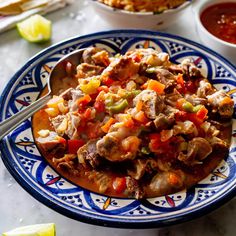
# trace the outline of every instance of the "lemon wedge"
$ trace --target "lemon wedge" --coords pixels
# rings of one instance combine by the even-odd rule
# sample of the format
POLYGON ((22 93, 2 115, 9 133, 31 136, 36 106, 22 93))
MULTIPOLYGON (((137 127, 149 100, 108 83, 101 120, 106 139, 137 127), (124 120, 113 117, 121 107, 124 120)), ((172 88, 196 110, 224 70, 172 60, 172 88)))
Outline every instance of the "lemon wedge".
POLYGON ((2 236, 54 236, 56 235, 55 224, 53 223, 49 223, 47 224, 38 224, 21 227, 14 229, 8 232, 2 234, 2 236))
POLYGON ((34 15, 17 24, 17 28, 21 36, 25 39, 30 42, 39 43, 44 42, 50 40, 51 36, 51 21, 48 20, 40 15, 36 14, 37 15, 34 15))

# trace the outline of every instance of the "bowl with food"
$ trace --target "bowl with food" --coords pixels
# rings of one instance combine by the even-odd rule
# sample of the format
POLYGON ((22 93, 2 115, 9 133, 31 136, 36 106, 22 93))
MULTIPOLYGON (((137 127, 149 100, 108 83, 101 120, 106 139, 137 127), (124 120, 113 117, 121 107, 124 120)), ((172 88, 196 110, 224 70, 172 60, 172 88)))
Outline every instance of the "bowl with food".
POLYGON ((34 57, 13 77, 3 93, 1 103, 1 120, 3 120, 47 93, 46 88, 47 78, 53 67, 60 58, 77 49, 84 49, 80 63, 70 66, 74 73, 69 70, 65 81, 71 80, 76 86, 69 88, 67 83, 60 82, 54 96, 45 106, 0 142, 4 163, 16 180, 31 194, 43 203, 62 214, 83 222, 114 227, 135 228, 143 228, 160 227, 186 221, 209 212, 235 196, 235 186, 236 178, 234 101, 236 75, 234 66, 212 51, 191 41, 176 36, 151 31, 117 30, 88 35, 64 41, 45 50, 34 57))
POLYGON ((223 55, 230 60, 236 65, 236 57, 235 59, 236 51, 236 0, 225 1, 215 0, 217 1, 209 0, 209 1, 200 2, 200 1, 196 2, 194 6, 195 16, 198 32, 201 39, 204 44, 209 47, 223 55))
POLYGON ((156 29, 162 29, 166 28, 175 22, 183 13, 187 6, 191 4, 192 0, 181 0, 175 1, 171 0, 165 1, 159 0, 137 1, 139 0, 132 1, 134 0, 123 1, 91 0, 90 2, 95 10, 104 20, 117 27, 128 28, 133 28, 156 29))

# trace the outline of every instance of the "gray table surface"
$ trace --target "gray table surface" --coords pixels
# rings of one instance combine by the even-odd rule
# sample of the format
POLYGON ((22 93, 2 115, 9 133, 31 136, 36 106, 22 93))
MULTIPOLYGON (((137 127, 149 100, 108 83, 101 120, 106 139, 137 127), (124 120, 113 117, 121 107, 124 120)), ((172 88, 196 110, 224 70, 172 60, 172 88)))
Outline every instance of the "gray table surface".
MULTIPOLYGON (((236 211, 235 207, 236 200, 234 199, 217 210, 211 213, 193 221, 168 228, 162 229, 137 230, 119 229, 115 229, 102 227, 81 223, 61 215, 45 206, 36 200, 26 192, 22 188, 11 176, 0 158, 0 233, 17 227, 31 224, 52 222, 56 223, 57 231, 57 236, 64 236, 68 235, 73 236, 79 235, 84 236, 94 235, 99 236, 118 235, 116 236, 134 235, 139 236, 143 235, 178 236, 222 236, 231 236, 236 235, 235 224, 236 211)), ((91 8, 87 0, 77 0, 74 4, 62 10, 52 13, 46 16, 53 22, 53 36, 51 42, 46 44, 31 44, 20 38, 16 30, 14 29, 0 35, 0 94, 12 75, 22 66, 26 63, 29 58, 48 46, 70 37, 82 35, 99 31, 113 29, 114 27, 101 19, 91 8)), ((164 31, 185 37, 199 42, 191 9, 190 7, 176 24, 164 31)))

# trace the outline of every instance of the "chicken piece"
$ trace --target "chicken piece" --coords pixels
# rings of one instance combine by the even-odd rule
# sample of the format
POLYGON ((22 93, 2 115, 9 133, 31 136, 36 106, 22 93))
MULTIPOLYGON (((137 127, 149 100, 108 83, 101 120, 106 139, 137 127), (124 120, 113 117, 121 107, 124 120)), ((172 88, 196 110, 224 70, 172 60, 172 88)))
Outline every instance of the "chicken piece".
POLYGON ((183 154, 182 152, 179 154, 178 159, 183 162, 187 165, 193 165, 201 163, 201 161, 205 159, 208 155, 212 153, 212 146, 206 139, 199 137, 193 139, 188 143, 187 154, 183 154))
POLYGON ((201 80, 199 84, 199 88, 198 88, 196 93, 198 97, 202 98, 206 98, 207 95, 212 94, 215 90, 213 86, 207 81, 209 80, 204 79, 206 80, 201 80))
POLYGON ((176 125, 173 126, 173 135, 175 136, 179 134, 190 135, 198 136, 198 132, 197 128, 193 122, 186 120, 188 121, 180 122, 176 122, 176 125))
POLYGON ((142 103, 142 111, 144 111, 144 112, 149 119, 155 119, 158 114, 163 111, 164 107, 165 107, 164 102, 161 96, 158 95, 155 91, 149 90, 144 90, 134 98, 133 102, 135 107, 140 100, 142 103))
POLYGON ((91 140, 86 143, 86 144, 79 148, 78 152, 77 153, 79 163, 85 166, 89 164, 91 166, 95 169, 96 168, 100 165, 101 161, 101 156, 98 154, 96 146, 97 140, 91 140))
POLYGON ((137 137, 139 130, 131 130, 128 128, 124 127, 112 128, 116 125, 113 125, 105 136, 97 142, 97 150, 99 155, 110 161, 115 162, 120 162, 122 161, 134 159, 138 150, 138 147, 140 143, 139 139, 137 137), (128 150, 123 147, 129 146, 131 145, 130 150, 128 150), (134 140, 137 143, 131 143, 130 141, 134 140), (127 143, 128 141, 129 145, 127 143))
POLYGON ((134 62, 132 59, 124 56, 121 58, 117 58, 113 61, 110 64, 103 72, 102 74, 102 78, 105 79, 109 78, 115 81, 124 81, 137 74, 139 70, 139 64, 134 62))
POLYGON ((91 47, 89 48, 88 48, 83 52, 82 59, 83 62, 89 64, 94 65, 98 65, 102 67, 106 67, 109 63, 109 55, 107 51, 100 49, 96 47, 91 47))
POLYGON ((152 179, 149 185, 145 187, 151 195, 156 196, 160 196, 175 192, 177 190, 179 190, 184 187, 184 181, 185 177, 181 170, 180 171, 176 170, 176 171, 169 172, 171 171, 165 172, 158 172, 152 179), (172 181, 172 176, 176 177, 175 178, 175 181, 172 181))
POLYGON ((51 118, 51 123, 54 129, 59 136, 63 136, 64 135, 66 130, 68 126, 68 120, 66 115, 58 115, 57 117, 53 118, 51 118))
POLYGON ((137 180, 141 179, 146 172, 151 173, 155 170, 157 166, 157 162, 153 159, 149 158, 151 159, 137 159, 133 161, 133 168, 127 170, 128 175, 137 180))
POLYGON ((222 90, 219 90, 212 94, 207 96, 208 103, 214 108, 217 110, 221 117, 226 118, 231 118, 233 114, 234 110, 234 103, 232 99, 222 90))
POLYGON ((175 88, 172 93, 168 94, 166 94, 164 99, 165 103, 166 104, 171 106, 172 107, 176 107, 176 103, 178 99, 183 98, 183 97, 175 88))
POLYGON ((45 152, 56 153, 60 152, 64 153, 66 149, 66 140, 58 135, 56 132, 50 131, 46 137, 40 137, 36 139, 36 140, 39 145, 45 152))
POLYGON ((202 77, 201 72, 196 65, 189 60, 190 59, 186 59, 182 61, 180 65, 181 66, 183 70, 183 74, 189 78, 197 78, 202 77))
POLYGON ((79 78, 86 78, 94 76, 100 75, 104 69, 103 67, 89 64, 85 63, 84 63, 77 65, 77 72, 76 77, 79 78))

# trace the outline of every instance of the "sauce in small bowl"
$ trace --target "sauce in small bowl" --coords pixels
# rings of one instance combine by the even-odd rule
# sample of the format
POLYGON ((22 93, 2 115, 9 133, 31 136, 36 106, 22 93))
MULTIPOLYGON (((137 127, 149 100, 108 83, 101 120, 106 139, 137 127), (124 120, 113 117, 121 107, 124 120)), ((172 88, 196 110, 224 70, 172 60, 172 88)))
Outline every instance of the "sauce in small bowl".
POLYGON ((236 2, 227 2, 225 3, 220 3, 210 6, 203 11, 200 17, 202 23, 205 28, 212 34, 218 38, 227 42, 234 44, 236 44, 236 2))

